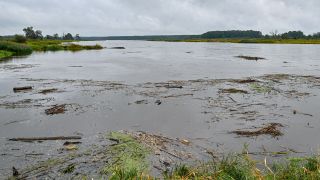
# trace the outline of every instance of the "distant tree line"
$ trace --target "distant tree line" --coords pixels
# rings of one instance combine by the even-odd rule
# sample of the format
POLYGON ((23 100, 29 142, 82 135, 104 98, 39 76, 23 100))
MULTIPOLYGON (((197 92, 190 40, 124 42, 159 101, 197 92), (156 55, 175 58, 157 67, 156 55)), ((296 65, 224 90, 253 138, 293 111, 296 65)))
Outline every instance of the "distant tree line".
POLYGON ((247 30, 249 31, 232 30, 230 31, 210 31, 201 35, 201 38, 206 38, 204 39, 211 38, 209 39, 218 38, 262 38, 263 36, 261 32, 259 31, 247 30))
POLYGON ((291 39, 319 39, 320 37, 320 32, 316 33, 315 33, 312 35, 306 35, 301 31, 292 31, 286 32, 281 34, 276 31, 269 33, 271 34, 264 35, 259 31, 248 30, 246 31, 236 30, 232 30, 230 31, 210 31, 201 35, 201 38, 209 39, 220 38, 272 38, 291 39))
POLYGON ((74 36, 70 33, 65 33, 61 36, 58 36, 60 35, 56 33, 52 35, 48 35, 44 36, 43 35, 41 30, 34 30, 33 27, 30 26, 23 29, 24 35, 16 35, 14 36, 14 40, 17 42, 22 43, 27 41, 27 39, 37 39, 39 40, 43 39, 54 40, 80 40, 80 38, 79 34, 77 34, 74 36))
MULTIPOLYGON (((56 33, 57 34, 43 36, 42 31, 40 30, 34 30, 33 27, 27 27, 23 29, 25 35, 15 35, 14 38, 16 42, 24 42, 28 39, 38 39, 61 40, 119 40, 174 40, 197 39, 204 39, 227 38, 255 38, 278 39, 320 39, 320 32, 310 35, 306 35, 301 31, 291 31, 283 33, 282 34, 277 31, 270 32, 269 34, 263 35, 261 31, 247 30, 245 31, 241 30, 219 31, 210 31, 200 35, 166 35, 144 36, 120 36, 98 37, 82 37, 80 38, 79 34, 74 35, 74 36, 70 33, 65 33, 60 36, 56 33)), ((7 37, 2 37, 2 39, 9 38, 7 37)))

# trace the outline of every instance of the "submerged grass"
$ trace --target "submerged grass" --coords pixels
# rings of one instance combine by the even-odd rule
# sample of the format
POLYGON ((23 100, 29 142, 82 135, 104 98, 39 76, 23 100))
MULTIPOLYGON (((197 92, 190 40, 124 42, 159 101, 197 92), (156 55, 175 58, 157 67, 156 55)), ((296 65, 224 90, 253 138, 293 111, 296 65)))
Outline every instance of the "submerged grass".
POLYGON ((111 132, 107 138, 117 143, 113 145, 107 149, 107 154, 111 155, 111 159, 108 162, 105 167, 102 168, 101 173, 106 175, 110 175, 110 179, 114 179, 115 180, 139 178, 143 176, 143 174, 147 172, 149 168, 147 158, 150 152, 151 151, 129 135, 123 133, 117 132, 111 132))
POLYGON ((251 89, 259 93, 270 93, 273 89, 272 87, 265 85, 263 85, 259 83, 254 82, 256 83, 251 83, 250 86, 251 89))
MULTIPOLYGON (((173 179, 182 180, 192 179, 197 180, 197 179, 240 180, 313 180, 320 179, 320 155, 316 156, 295 158, 291 158, 270 164, 268 164, 266 159, 262 160, 255 160, 250 157, 246 145, 242 153, 229 154, 221 158, 215 158, 192 166, 184 164, 179 165, 174 168, 165 170, 160 177, 154 177, 150 174, 149 157, 152 151, 129 134, 118 132, 111 132, 107 137, 110 141, 115 142, 103 150, 103 156, 101 161, 107 160, 105 166, 100 169, 101 180, 107 178, 112 180, 137 179, 165 179, 169 180, 173 179)), ((49 159, 19 172, 19 175, 8 179, 21 179, 33 177, 42 177, 41 174, 45 177, 47 173, 53 171, 53 169, 59 170, 60 175, 56 177, 63 177, 64 175, 71 176, 76 179, 93 179, 88 175, 79 173, 78 168, 80 164, 76 158, 83 158, 86 154, 71 154, 63 158, 53 159, 49 159), (74 162, 69 161, 74 160, 74 162)), ((90 153, 85 156, 93 155, 90 153)), ((91 170, 96 172, 96 169, 91 170)))

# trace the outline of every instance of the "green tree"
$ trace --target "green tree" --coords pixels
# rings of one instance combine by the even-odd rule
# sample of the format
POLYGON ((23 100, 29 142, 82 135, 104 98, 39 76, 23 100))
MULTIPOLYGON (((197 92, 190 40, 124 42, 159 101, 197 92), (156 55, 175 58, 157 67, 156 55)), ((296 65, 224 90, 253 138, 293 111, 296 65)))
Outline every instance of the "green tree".
POLYGON ((54 39, 54 37, 50 35, 46 35, 45 39, 52 40, 54 39))
POLYGON ((81 39, 79 34, 76 34, 75 38, 76 40, 80 40, 81 39))
POLYGON ((312 37, 316 39, 320 39, 320 32, 316 33, 314 33, 312 37))
POLYGON ((74 39, 71 33, 66 33, 68 34, 64 35, 63 39, 66 40, 74 40, 74 39))
POLYGON ((56 33, 53 35, 54 40, 55 39, 56 40, 60 39, 59 35, 56 33))
POLYGON ((43 39, 42 31, 41 30, 37 30, 35 31, 32 26, 28 27, 23 29, 23 30, 25 33, 25 37, 29 39, 43 39))
POLYGON ((42 31, 40 30, 36 30, 35 33, 35 39, 43 39, 42 31))
POLYGON ((232 30, 230 31, 210 31, 201 35, 202 38, 261 38, 263 36, 261 32, 259 31, 248 30, 246 31, 236 30, 232 30))
POLYGON ((27 39, 25 36, 16 34, 14 37, 14 41, 18 43, 24 43, 28 40, 27 39))
POLYGON ((302 31, 288 31, 290 32, 283 33, 281 36, 281 38, 288 39, 299 39, 304 38, 306 37, 302 31))
POLYGON ((34 31, 32 26, 28 27, 23 29, 23 30, 25 33, 26 38, 32 39, 36 39, 36 36, 35 31, 34 31))

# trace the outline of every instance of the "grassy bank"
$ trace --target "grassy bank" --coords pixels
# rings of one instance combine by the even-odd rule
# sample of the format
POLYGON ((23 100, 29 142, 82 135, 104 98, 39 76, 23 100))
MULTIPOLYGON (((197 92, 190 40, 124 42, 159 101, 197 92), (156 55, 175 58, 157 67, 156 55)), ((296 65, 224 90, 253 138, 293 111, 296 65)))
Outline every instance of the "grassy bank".
POLYGON ((218 42, 237 43, 252 43, 271 44, 320 44, 320 39, 234 39, 222 38, 220 39, 195 39, 177 40, 165 40, 163 41, 176 42, 218 42))
POLYGON ((16 43, 8 41, 0 41, 0 59, 6 58, 14 56, 21 56, 28 55, 32 53, 32 48, 27 45, 23 44, 16 43))
POLYGON ((25 43, 17 43, 10 41, 0 41, 0 59, 8 58, 14 56, 22 56, 29 55, 34 51, 44 51, 42 52, 49 51, 70 51, 93 50, 99 50, 104 48, 100 45, 96 44, 97 45, 81 45, 72 43, 72 41, 60 40, 29 40, 25 43))
MULTIPOLYGON (((305 180, 320 179, 320 157, 316 156, 297 158, 289 158, 281 162, 268 163, 266 159, 263 161, 257 161, 251 158, 245 148, 242 153, 231 154, 227 155, 220 159, 213 159, 206 162, 198 163, 198 165, 192 166, 184 165, 184 164, 177 166, 172 170, 163 171, 161 179, 223 179, 230 180, 234 179, 239 180, 279 180, 289 179, 292 180, 305 180)), ((160 177, 153 177, 147 172, 150 168, 148 162, 148 158, 151 151, 140 142, 129 135, 116 132, 109 134, 109 138, 118 143, 108 150, 112 153, 112 158, 102 171, 103 174, 110 175, 110 179, 155 179, 160 177)))
MULTIPOLYGON (((114 180, 131 179, 192 179, 250 180, 311 180, 320 179, 320 156, 314 156, 282 159, 281 162, 271 162, 266 159, 262 160, 256 160, 251 157, 245 147, 243 152, 225 155, 222 157, 213 156, 209 159, 205 161, 196 161, 193 165, 174 162, 171 162, 177 166, 171 166, 165 165, 167 168, 158 167, 159 173, 155 178, 153 171, 156 166, 152 162, 160 156, 156 151, 160 149, 171 158, 177 155, 171 156, 175 152, 165 148, 164 143, 171 140, 160 136, 147 134, 134 134, 118 132, 112 132, 105 137, 113 143, 111 145, 102 147, 94 146, 93 149, 86 150, 81 153, 71 153, 63 157, 48 159, 37 164, 23 169, 19 169, 19 174, 12 177, 11 179, 22 179, 32 177, 45 178, 47 173, 54 177, 65 177, 65 179, 110 179, 114 180), (96 172, 96 175, 92 176, 92 172, 96 172)), ((76 145, 71 144, 66 146, 75 151, 79 149, 76 145)), ((162 161, 161 158, 157 161, 162 161)))
POLYGON ((34 51, 58 51, 62 50, 71 51, 90 50, 99 50, 104 48, 102 46, 97 44, 95 45, 80 45, 72 43, 72 41, 64 40, 28 40, 26 44, 31 47, 34 51))

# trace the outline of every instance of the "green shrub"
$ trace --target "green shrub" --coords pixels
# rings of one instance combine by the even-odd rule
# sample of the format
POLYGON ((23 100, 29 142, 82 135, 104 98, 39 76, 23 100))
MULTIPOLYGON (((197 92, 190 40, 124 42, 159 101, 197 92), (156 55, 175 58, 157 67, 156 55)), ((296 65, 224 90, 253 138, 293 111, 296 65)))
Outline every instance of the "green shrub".
POLYGON ((15 35, 14 38, 14 42, 21 43, 26 43, 27 39, 25 36, 21 35, 15 35))
POLYGON ((28 55, 32 53, 32 49, 29 46, 22 44, 6 41, 0 41, 0 50, 8 51, 14 53, 12 54, 18 56, 23 55, 28 55))

